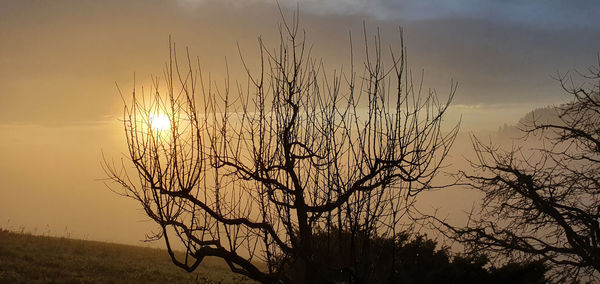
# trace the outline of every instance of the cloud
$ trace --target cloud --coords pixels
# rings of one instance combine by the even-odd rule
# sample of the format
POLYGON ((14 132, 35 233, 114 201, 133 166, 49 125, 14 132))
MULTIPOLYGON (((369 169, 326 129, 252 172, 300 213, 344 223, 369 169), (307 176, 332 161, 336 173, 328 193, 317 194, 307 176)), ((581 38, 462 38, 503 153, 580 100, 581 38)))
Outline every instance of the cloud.
MULTIPOLYGON (((279 4, 287 9, 294 8, 299 5, 304 12, 319 15, 362 15, 381 20, 426 20, 452 18, 468 18, 509 24, 522 25, 544 29, 569 28, 579 28, 593 26, 599 27, 596 18, 600 11, 600 7, 595 0, 575 0, 571 1, 553 0, 532 0, 528 1, 512 0, 424 0, 420 1, 404 0, 278 0, 279 4)), ((240 8, 260 4, 276 4, 275 0, 220 0, 232 6, 240 8)), ((178 0, 179 4, 192 8, 218 0, 178 0)))

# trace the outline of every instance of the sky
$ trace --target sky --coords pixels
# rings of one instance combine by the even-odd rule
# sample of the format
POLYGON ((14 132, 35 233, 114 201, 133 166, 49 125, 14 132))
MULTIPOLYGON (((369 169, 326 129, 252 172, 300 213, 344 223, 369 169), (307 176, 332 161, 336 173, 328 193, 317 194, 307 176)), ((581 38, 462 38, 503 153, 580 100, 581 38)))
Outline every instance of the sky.
MULTIPOLYGON (((189 47, 191 54, 198 57, 203 69, 222 81, 227 61, 233 80, 243 75, 237 45, 250 63, 256 56, 258 36, 262 36, 267 44, 275 42, 280 16, 275 1, 159 0, 94 1, 90 0, 20 1, 0 0, 0 159, 0 226, 58 235, 68 233, 76 237, 131 243, 137 243, 151 227, 135 204, 112 193, 101 182, 105 176, 100 166, 103 154, 110 159, 120 159, 125 151, 124 139, 119 119, 123 106, 116 84, 127 94, 133 86, 134 73, 137 86, 147 84, 151 74, 160 74, 168 55, 168 39, 171 34, 179 48, 189 47)), ((398 27, 403 27, 410 68, 416 75, 424 71, 425 85, 443 96, 447 94, 452 80, 459 84, 448 121, 453 124, 462 117, 462 133, 494 131, 504 124, 514 124, 528 112, 538 107, 561 103, 567 99, 555 78, 559 74, 581 70, 596 62, 600 46, 600 23, 596 20, 600 7, 593 1, 440 0, 430 1, 384 0, 367 1, 363 0, 279 0, 284 12, 291 13, 299 6, 302 26, 316 55, 323 58, 330 70, 348 62, 349 33, 360 39, 364 22, 370 34, 380 28, 386 43, 398 43, 398 27)))

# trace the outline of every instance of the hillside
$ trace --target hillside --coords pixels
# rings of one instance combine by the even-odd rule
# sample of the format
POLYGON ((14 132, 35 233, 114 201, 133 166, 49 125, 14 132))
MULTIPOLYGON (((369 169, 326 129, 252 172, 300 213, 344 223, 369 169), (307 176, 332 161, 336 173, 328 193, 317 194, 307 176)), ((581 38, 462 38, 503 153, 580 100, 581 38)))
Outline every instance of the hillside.
POLYGON ((172 264, 165 250, 108 243, 14 233, 0 229, 0 283, 220 283, 250 283, 247 279, 231 273, 226 264, 216 259, 206 259, 194 273, 188 273, 178 268, 172 264))
POLYGON ((523 138, 525 133, 521 130, 525 129, 529 129, 534 123, 539 124, 551 124, 560 125, 564 124, 559 115, 561 106, 548 106, 544 107, 538 108, 532 110, 519 119, 518 123, 514 125, 508 125, 506 124, 498 129, 497 135, 499 139, 519 139, 523 138))

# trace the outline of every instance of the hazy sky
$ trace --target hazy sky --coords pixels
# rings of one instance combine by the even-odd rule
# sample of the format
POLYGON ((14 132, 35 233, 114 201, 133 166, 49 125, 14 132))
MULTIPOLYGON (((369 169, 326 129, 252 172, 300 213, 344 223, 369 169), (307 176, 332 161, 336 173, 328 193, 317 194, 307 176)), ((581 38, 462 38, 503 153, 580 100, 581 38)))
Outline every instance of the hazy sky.
MULTIPOLYGON (((157 0, 119 1, 2 1, 0 12, 0 35, 4 41, 0 48, 0 91, 2 98, 0 109, 0 123, 24 123, 59 125, 99 121, 115 114, 120 106, 114 82, 128 87, 135 71, 141 79, 159 72, 166 56, 168 34, 173 35, 180 46, 189 46, 207 70, 221 70, 226 56, 234 63, 238 62, 236 42, 245 50, 254 50, 257 36, 273 37, 280 16, 270 0, 235 1, 193 0, 161 1, 157 0)), ((371 27, 380 26, 389 40, 396 40, 396 26, 404 26, 411 67, 415 71, 425 70, 426 83, 441 93, 447 90, 451 78, 457 80, 460 86, 455 105, 488 106, 542 105, 560 101, 560 90, 551 76, 577 68, 584 68, 593 61, 600 45, 600 24, 593 18, 600 13, 600 5, 593 5, 592 1, 497 1, 470 0, 462 1, 397 1, 385 0, 369 1, 349 0, 315 1, 280 1, 284 9, 293 10, 297 2, 303 12, 302 19, 310 42, 329 62, 342 62, 338 51, 348 51, 348 31, 360 34, 363 19, 371 27)))
MULTIPOLYGON (((118 119, 122 107, 115 83, 127 91, 131 89, 134 71, 139 85, 147 82, 150 74, 159 74, 168 54, 168 36, 172 35, 180 48, 189 45, 192 55, 198 56, 204 69, 219 79, 223 77, 225 58, 230 62, 232 78, 240 74, 236 43, 251 61, 256 50, 256 39, 261 34, 269 44, 276 36, 279 17, 274 0, 221 1, 213 0, 142 0, 128 1, 56 0, 52 1, 0 0, 0 180, 0 226, 25 226, 28 230, 41 232, 47 227, 59 235, 64 228, 79 237, 130 242, 143 238, 143 229, 150 228, 134 203, 125 201, 107 190, 99 180, 104 176, 100 168, 101 150, 109 157, 119 159, 125 147, 118 119)), ((302 25, 315 52, 333 67, 339 67, 348 57, 348 31, 359 38, 364 20, 372 32, 378 26, 389 43, 398 39, 397 26, 404 28, 411 69, 418 74, 425 69, 425 86, 435 88, 441 96, 447 93, 451 78, 460 83, 450 120, 455 122, 462 114, 465 131, 495 130, 504 123, 512 124, 533 108, 566 100, 553 76, 595 63, 600 47, 600 6, 594 1, 518 0, 441 0, 429 1, 383 0, 368 1, 358 0, 279 0, 280 5, 288 12, 300 7, 302 25)))

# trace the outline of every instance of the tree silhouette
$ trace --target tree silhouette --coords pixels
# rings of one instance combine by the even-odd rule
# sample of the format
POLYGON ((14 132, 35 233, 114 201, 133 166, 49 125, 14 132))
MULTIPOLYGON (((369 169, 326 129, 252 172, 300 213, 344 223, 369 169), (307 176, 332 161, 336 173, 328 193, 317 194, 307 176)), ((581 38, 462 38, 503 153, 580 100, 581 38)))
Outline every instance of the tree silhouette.
MULTIPOLYGON (((349 71, 326 73, 323 62, 312 57, 295 13, 292 21, 282 23, 279 29, 280 44, 271 50, 259 38, 260 56, 259 70, 253 73, 244 62, 247 84, 233 84, 226 78, 224 87, 217 88, 191 60, 188 51, 184 64, 180 64, 174 46, 170 44, 170 57, 164 73, 166 88, 161 88, 159 77, 154 78, 150 94, 133 92, 131 102, 125 103, 123 121, 129 156, 118 165, 106 161, 105 169, 112 180, 120 186, 116 191, 139 202, 147 214, 161 229, 150 239, 164 239, 173 263, 191 272, 208 256, 221 257, 233 271, 262 282, 320 282, 328 280, 325 270, 352 271, 366 254, 372 255, 370 241, 379 236, 394 236, 399 229, 401 218, 410 207, 416 194, 431 187, 430 183, 442 165, 458 130, 458 126, 444 132, 441 128, 442 120, 457 87, 452 83, 448 100, 440 103, 434 91, 422 91, 422 84, 414 84, 406 71, 405 51, 401 30, 398 51, 383 54, 379 32, 371 38, 364 32, 365 57, 360 73, 356 73, 351 39, 349 71), (315 256, 322 248, 315 244, 315 233, 319 229, 330 237, 349 231, 350 247, 361 246, 361 250, 350 249, 346 268, 320 262, 315 256), (158 112, 169 117, 169 128, 162 131, 152 126, 158 112), (185 258, 176 258, 175 249, 185 250, 185 258)), ((357 282, 366 282, 373 268, 369 268, 354 276, 357 282)), ((332 254, 348 248, 330 242, 328 248, 332 254)))
POLYGON ((590 67, 589 73, 580 78, 582 82, 576 83, 572 77, 560 76, 559 80, 563 89, 574 98, 570 101, 555 108, 555 116, 541 120, 533 114, 524 127, 525 138, 540 139, 544 146, 534 149, 515 149, 507 152, 473 139, 478 159, 473 165, 477 171, 472 174, 463 173, 470 186, 485 193, 481 211, 473 215, 467 227, 459 228, 445 224, 459 241, 463 241, 474 251, 488 250, 506 259, 538 259, 552 265, 555 279, 561 281, 571 278, 596 278, 600 269, 600 229, 598 221, 600 214, 600 103, 600 67, 590 67))

